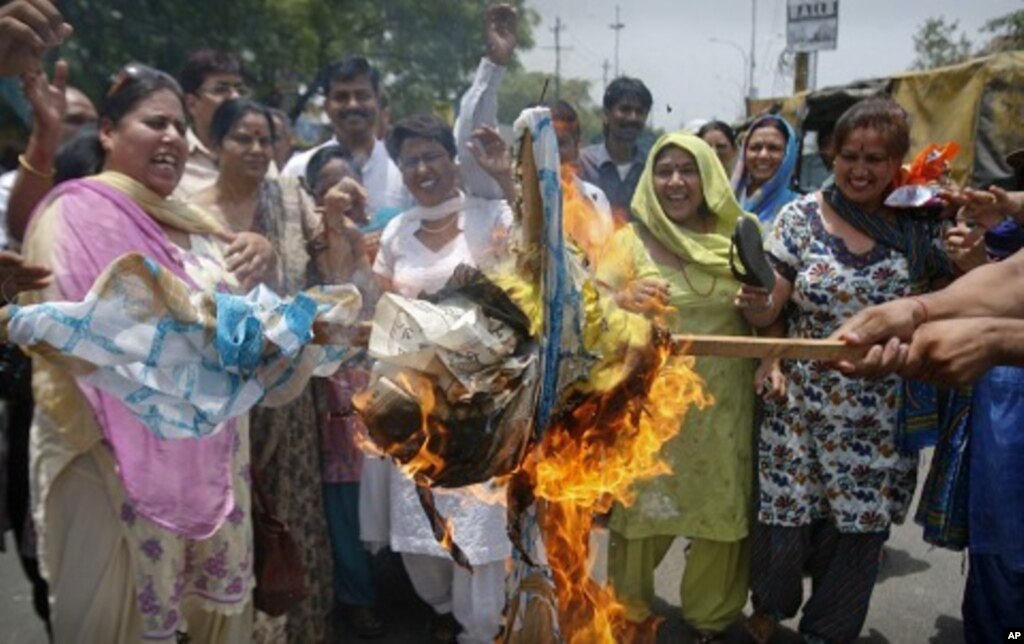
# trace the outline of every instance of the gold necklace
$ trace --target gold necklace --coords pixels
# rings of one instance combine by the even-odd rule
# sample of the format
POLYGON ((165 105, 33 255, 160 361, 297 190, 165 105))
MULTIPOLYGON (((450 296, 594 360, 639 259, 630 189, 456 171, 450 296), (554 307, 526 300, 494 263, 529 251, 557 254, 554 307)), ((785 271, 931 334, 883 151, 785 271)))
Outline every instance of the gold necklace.
MULTIPOLYGON (((717 275, 712 275, 711 285, 708 291, 704 293, 699 292, 694 286, 689 277, 686 270, 687 262, 681 257, 672 253, 676 258, 680 266, 680 271, 687 285, 692 293, 697 296, 702 298, 706 298, 712 295, 717 284, 717 275)), ((708 234, 710 217, 701 214, 699 221, 701 225, 701 230, 696 232, 703 234, 708 234)))
POLYGON ((681 258, 677 256, 680 267, 680 271, 687 285, 692 293, 697 296, 702 298, 706 298, 712 295, 717 284, 717 275, 712 275, 711 285, 707 292, 701 293, 696 289, 688 276, 686 269, 686 262, 681 258))

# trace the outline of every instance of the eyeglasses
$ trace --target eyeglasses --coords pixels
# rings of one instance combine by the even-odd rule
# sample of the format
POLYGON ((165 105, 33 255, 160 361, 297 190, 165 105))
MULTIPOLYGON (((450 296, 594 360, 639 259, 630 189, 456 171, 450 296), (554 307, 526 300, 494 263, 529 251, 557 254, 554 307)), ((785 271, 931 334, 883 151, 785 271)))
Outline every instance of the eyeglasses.
POLYGON ((180 93, 180 87, 175 79, 167 73, 147 65, 135 62, 132 62, 125 65, 111 80, 111 84, 106 94, 107 99, 114 96, 131 83, 145 79, 159 79, 167 83, 174 88, 180 93))
POLYGON ((439 151, 431 151, 415 156, 400 158, 398 162, 399 169, 403 172, 409 172, 418 168, 421 162, 428 166, 448 156, 447 152, 439 151))
POLYGON ((249 97, 251 90, 245 83, 239 82, 218 81, 208 86, 201 87, 199 92, 214 98, 224 98, 229 97, 233 94, 241 98, 249 97))

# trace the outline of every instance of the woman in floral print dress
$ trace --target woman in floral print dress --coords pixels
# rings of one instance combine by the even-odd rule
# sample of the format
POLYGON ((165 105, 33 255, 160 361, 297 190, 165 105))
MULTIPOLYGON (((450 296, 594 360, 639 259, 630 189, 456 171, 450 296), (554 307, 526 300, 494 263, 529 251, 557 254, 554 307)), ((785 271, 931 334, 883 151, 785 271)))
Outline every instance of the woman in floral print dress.
MULTIPOLYGON (((894 376, 874 381, 851 379, 814 361, 785 361, 781 368, 787 379, 787 401, 768 407, 758 440, 759 508, 753 535, 751 582, 755 612, 747 626, 758 641, 767 641, 778 620, 794 616, 802 606, 802 574, 810 573, 814 589, 804 606, 799 628, 806 641, 850 642, 857 637, 864 622, 878 570, 879 554, 893 523, 903 522, 915 488, 917 455, 902 453, 897 446, 897 426, 904 400, 902 379, 894 376)), ((871 98, 854 106, 838 121, 835 131, 838 153, 835 166, 835 186, 792 202, 780 212, 765 245, 779 279, 772 295, 746 287, 740 297, 748 301, 747 318, 756 327, 766 327, 784 313, 790 338, 828 338, 844 321, 865 307, 929 290, 931 282, 952 277, 953 267, 941 247, 940 221, 894 212, 883 206, 910 145, 905 111, 888 98, 871 98)))

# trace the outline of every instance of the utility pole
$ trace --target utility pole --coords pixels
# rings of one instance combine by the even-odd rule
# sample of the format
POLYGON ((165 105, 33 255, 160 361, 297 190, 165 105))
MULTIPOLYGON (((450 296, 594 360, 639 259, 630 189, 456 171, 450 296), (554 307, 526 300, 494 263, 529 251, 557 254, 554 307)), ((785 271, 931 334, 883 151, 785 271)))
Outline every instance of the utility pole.
POLYGON ((809 85, 810 67, 810 54, 807 52, 796 52, 795 57, 794 86, 794 93, 799 93, 808 89, 809 85))
POLYGON ((555 44, 550 49, 554 49, 555 53, 555 98, 560 98, 561 64, 561 53, 564 51, 571 51, 572 47, 562 47, 560 43, 560 33, 568 27, 562 22, 560 17, 556 17, 556 21, 555 26, 550 30, 553 32, 555 44))
POLYGON ((616 15, 615 22, 608 27, 615 32, 614 61, 614 75, 617 79, 619 75, 619 51, 620 31, 626 26, 621 22, 620 15, 620 7, 616 4, 616 15))
POLYGON ((798 93, 806 90, 815 90, 817 83, 817 51, 810 52, 797 52, 795 56, 794 89, 794 93, 798 93))
POLYGON ((610 67, 610 62, 606 59, 605 59, 602 66, 603 72, 603 87, 607 89, 608 83, 608 75, 610 67))

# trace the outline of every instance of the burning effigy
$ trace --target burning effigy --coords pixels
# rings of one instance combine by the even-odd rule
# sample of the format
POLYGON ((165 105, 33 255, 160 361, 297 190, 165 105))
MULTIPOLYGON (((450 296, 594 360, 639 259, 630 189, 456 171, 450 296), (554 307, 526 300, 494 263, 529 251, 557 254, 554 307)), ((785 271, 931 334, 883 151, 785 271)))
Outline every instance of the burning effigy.
MULTIPOLYGON (((662 444, 678 432, 687 407, 708 402, 686 358, 677 357, 679 342, 644 318, 617 308, 592 279, 592 270, 613 230, 609 222, 596 220, 559 163, 556 140, 547 109, 527 110, 517 123, 521 193, 514 251, 500 267, 487 273, 460 266, 445 288, 427 299, 411 299, 388 293, 379 301, 368 349, 377 362, 369 388, 356 398, 375 448, 389 455, 414 481, 436 537, 458 563, 469 566, 448 523, 434 508, 432 487, 456 488, 496 479, 505 483, 514 560, 506 634, 508 641, 564 640, 586 642, 637 637, 610 589, 590 579, 588 546, 593 517, 617 502, 630 503, 632 482, 669 471, 658 455, 662 444)), ((348 356, 361 301, 354 287, 329 287, 282 299, 262 287, 245 296, 191 292, 186 285, 151 260, 131 254, 116 261, 100 277, 84 301, 5 308, 0 325, 12 340, 58 363, 91 384, 115 394, 158 437, 172 439, 209 435, 226 419, 243 414, 256 404, 283 404, 302 389, 310 376, 330 374, 348 356)))
MULTIPOLYGON (((550 116, 545 109, 528 110, 517 123, 522 194, 515 250, 499 269, 487 274, 461 266, 443 290, 428 299, 414 300, 390 294, 380 300, 368 349, 377 360, 371 385, 357 400, 376 448, 391 456, 419 485, 420 497, 438 539, 461 564, 457 536, 432 506, 431 487, 460 487, 493 479, 507 482, 510 535, 515 552, 507 633, 508 641, 609 641, 629 634, 628 623, 611 590, 590 580, 588 546, 593 514, 607 511, 615 501, 629 503, 632 481, 668 472, 657 456, 662 444, 678 431, 687 406, 706 403, 699 381, 684 358, 674 357, 679 343, 642 317, 619 309, 599 289, 587 267, 598 259, 612 226, 591 221, 570 177, 562 175, 550 116)), ((351 355, 361 300, 354 287, 325 287, 284 299, 261 287, 245 296, 194 292, 170 272, 141 255, 124 255, 105 270, 83 301, 7 307, 0 312, 0 335, 56 363, 87 383, 115 394, 150 431, 164 439, 199 438, 258 404, 283 405, 313 377, 329 374, 351 355)))
POLYGON ((669 472, 658 456, 662 444, 678 432, 687 408, 708 403, 691 362, 673 355, 675 346, 669 334, 642 317, 619 309, 598 287, 587 267, 598 260, 614 229, 593 215, 560 167, 555 136, 547 109, 526 110, 516 123, 521 197, 518 209, 518 235, 508 260, 486 274, 463 265, 439 294, 416 300, 386 294, 378 305, 368 349, 376 364, 369 388, 356 401, 375 444, 419 484, 420 498, 438 539, 458 563, 468 565, 448 522, 433 506, 431 487, 463 487, 497 478, 508 481, 509 534, 515 548, 506 636, 507 641, 608 641, 645 636, 627 621, 610 588, 590 580, 588 547, 594 514, 609 511, 613 502, 630 503, 633 481, 669 472))
MULTIPOLYGON (((663 444, 680 431, 687 408, 711 403, 684 352, 713 351, 719 355, 835 358, 838 343, 747 338, 677 338, 644 317, 619 309, 594 280, 592 266, 602 259, 612 222, 594 219, 571 176, 560 168, 555 134, 547 109, 528 109, 516 123, 521 194, 513 252, 494 270, 460 267, 441 291, 421 300, 386 294, 378 304, 368 351, 377 360, 370 386, 355 401, 368 426, 373 448, 389 455, 418 485, 419 498, 436 537, 458 563, 469 566, 448 521, 434 508, 432 488, 454 488, 495 480, 504 483, 514 557, 505 638, 509 642, 641 640, 654 635, 654 628, 630 623, 611 589, 591 580, 588 546, 594 515, 632 502, 634 482, 670 471, 659 455, 663 444)), ((169 271, 141 255, 125 255, 106 269, 82 302, 56 302, 0 309, 0 340, 11 340, 67 370, 84 382, 116 395, 153 434, 163 439, 202 438, 255 405, 282 405, 300 392, 310 377, 328 375, 357 353, 360 295, 353 286, 323 287, 284 299, 261 287, 246 295, 195 292, 169 271)))

